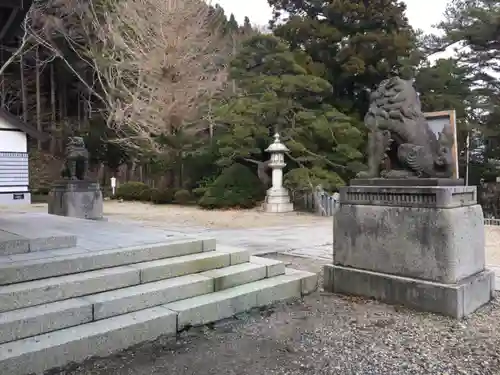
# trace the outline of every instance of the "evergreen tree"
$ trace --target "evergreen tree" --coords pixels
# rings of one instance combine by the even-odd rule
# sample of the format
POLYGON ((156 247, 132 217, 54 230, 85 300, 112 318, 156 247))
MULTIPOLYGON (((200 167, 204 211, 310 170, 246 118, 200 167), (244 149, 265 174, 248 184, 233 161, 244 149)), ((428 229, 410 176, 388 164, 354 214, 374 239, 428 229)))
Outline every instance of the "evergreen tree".
POLYGON ((454 109, 456 112, 459 142, 462 146, 470 126, 476 122, 473 109, 476 105, 470 75, 472 70, 467 67, 460 65, 456 59, 440 59, 434 64, 427 63, 420 68, 417 73, 415 79, 415 86, 420 95, 420 99, 423 111, 428 112, 454 109))
POLYGON ((253 30, 249 17, 246 16, 244 19, 244 23, 242 27, 242 30, 243 34, 250 34, 254 31, 253 30))
POLYGON ((482 132, 485 144, 485 162, 490 158, 500 159, 500 87, 499 83, 500 67, 500 2, 496 0, 452 0, 447 7, 444 21, 439 24, 439 28, 444 32, 444 37, 427 37, 427 49, 433 52, 442 50, 449 46, 454 45, 458 47, 456 53, 461 65, 470 70, 469 76, 476 104, 472 109, 477 115, 477 126, 482 132))
POLYGON ((235 18, 234 14, 231 13, 230 17, 226 25, 226 30, 231 33, 237 32, 239 27, 239 26, 235 18))
POLYGON ((338 111, 328 103, 332 95, 332 86, 325 80, 310 73, 299 61, 306 62, 310 61, 304 53, 292 53, 284 43, 274 36, 266 35, 257 35, 244 42, 242 48, 231 64, 231 78, 235 80, 240 90, 239 94, 222 103, 216 110, 218 123, 224 130, 218 134, 219 150, 222 156, 220 162, 227 165, 237 160, 260 162, 268 160, 270 156, 264 151, 269 144, 275 131, 279 131, 284 142, 290 149, 289 171, 285 179, 293 188, 308 188, 320 183, 327 189, 334 189, 360 169, 362 154, 357 150, 362 142, 362 134, 352 119, 338 111))
POLYGON ((267 0, 275 10, 275 19, 271 24, 275 34, 288 42, 293 49, 303 49, 318 65, 317 70, 333 87, 333 102, 338 108, 364 116, 367 109, 369 96, 366 89, 373 89, 394 70, 400 70, 402 75, 408 76, 412 68, 418 60, 418 55, 413 55, 416 36, 405 16, 406 5, 401 1, 388 0, 353 1, 349 0, 323 1, 290 0, 267 0), (284 12, 289 16, 282 25, 275 22, 284 12))

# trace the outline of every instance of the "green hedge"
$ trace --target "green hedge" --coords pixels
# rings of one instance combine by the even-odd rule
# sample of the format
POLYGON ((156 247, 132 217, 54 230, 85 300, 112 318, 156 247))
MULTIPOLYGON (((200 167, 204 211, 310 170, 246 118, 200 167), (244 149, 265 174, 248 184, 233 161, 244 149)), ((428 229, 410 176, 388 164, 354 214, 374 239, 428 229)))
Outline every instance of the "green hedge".
POLYGON ((262 183, 256 175, 249 169, 245 166, 237 163, 224 170, 221 174, 206 190, 203 196, 198 202, 200 206, 207 209, 226 208, 251 208, 256 206, 264 197, 265 189, 262 183))
POLYGON ((143 200, 147 193, 147 192, 151 190, 148 185, 141 182, 128 182, 120 185, 116 190, 116 199, 122 199, 125 201, 138 201, 143 200))
POLYGON ((151 202, 155 204, 173 204, 171 203, 185 204, 192 201, 192 195, 188 190, 182 189, 161 189, 151 188, 147 185, 141 182, 129 182, 121 185, 117 188, 115 198, 118 199, 122 199, 125 201, 134 201, 151 202))
POLYGON ((192 203, 192 195, 188 190, 184 189, 178 189, 174 194, 174 202, 181 205, 190 203, 191 201, 192 203))
POLYGON ((154 204, 169 204, 173 203, 174 199, 174 195, 175 191, 172 189, 152 189, 151 199, 154 204))

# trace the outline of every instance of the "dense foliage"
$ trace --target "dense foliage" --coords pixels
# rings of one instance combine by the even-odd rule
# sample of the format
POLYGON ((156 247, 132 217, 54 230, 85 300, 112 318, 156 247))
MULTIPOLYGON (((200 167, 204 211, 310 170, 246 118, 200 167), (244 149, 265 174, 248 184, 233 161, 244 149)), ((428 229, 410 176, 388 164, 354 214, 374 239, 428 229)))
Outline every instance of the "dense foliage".
POLYGON ((149 200, 149 194, 150 189, 149 186, 141 182, 130 182, 120 185, 117 189, 115 195, 117 199, 122 199, 126 201, 132 201, 149 200))
POLYGON ((210 209, 235 207, 242 208, 253 208, 258 202, 264 198, 264 190, 257 176, 250 171, 247 167, 238 163, 235 163, 223 171, 219 177, 208 188, 203 196, 199 201, 199 205, 204 208, 210 209))
POLYGON ((312 59, 314 72, 328 81, 333 87, 332 103, 340 109, 363 116, 367 109, 368 101, 367 89, 373 89, 392 71, 400 70, 401 74, 409 76, 419 57, 415 49, 415 34, 405 15, 406 6, 403 1, 391 0, 351 1, 345 0, 319 2, 298 0, 268 0, 275 10, 275 19, 279 18, 286 12, 285 23, 272 22, 275 34, 288 42, 293 50, 304 50, 312 59))
POLYGON ((265 151, 276 130, 280 133, 282 140, 289 149, 289 171, 299 168, 304 170, 302 183, 306 188, 312 180, 325 179, 325 184, 335 188, 344 184, 344 179, 360 168, 360 161, 363 156, 359 149, 362 142, 362 134, 355 120, 335 109, 329 102, 333 92, 331 84, 323 78, 314 75, 307 69, 308 57, 303 54, 291 52, 286 45, 277 38, 270 35, 257 35, 244 42, 240 51, 232 62, 230 78, 235 80, 240 90, 237 94, 221 102, 215 112, 218 124, 222 128, 216 137, 221 157, 219 163, 227 166, 236 160, 249 160, 266 161, 269 157, 265 151))
POLYGON ((442 36, 427 36, 425 40, 425 48, 427 52, 441 51, 448 47, 454 49, 453 63, 461 73, 454 76, 455 82, 452 89, 446 86, 440 88, 440 92, 446 92, 446 96, 455 95, 457 101, 463 100, 464 105, 456 104, 457 111, 463 110, 461 117, 471 132, 473 142, 471 152, 472 162, 471 166, 476 177, 472 182, 477 184, 480 177, 490 181, 498 175, 498 161, 500 157, 500 79, 500 41, 499 37, 500 23, 500 3, 495 0, 452 0, 448 5, 443 21, 437 26, 443 32, 442 36))

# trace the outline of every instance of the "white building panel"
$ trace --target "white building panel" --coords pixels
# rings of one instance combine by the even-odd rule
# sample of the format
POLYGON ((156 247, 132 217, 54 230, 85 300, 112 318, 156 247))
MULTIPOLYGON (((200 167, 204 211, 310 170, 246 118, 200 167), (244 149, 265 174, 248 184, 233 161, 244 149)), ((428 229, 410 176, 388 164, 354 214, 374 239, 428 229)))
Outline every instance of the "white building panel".
POLYGON ((11 204, 27 204, 31 203, 31 199, 29 191, 29 163, 27 137, 25 133, 0 117, 0 205, 11 204))
POLYGON ((13 126, 5 121, 0 117, 0 152, 18 152, 25 153, 28 151, 27 146, 27 137, 26 133, 18 130, 13 126))

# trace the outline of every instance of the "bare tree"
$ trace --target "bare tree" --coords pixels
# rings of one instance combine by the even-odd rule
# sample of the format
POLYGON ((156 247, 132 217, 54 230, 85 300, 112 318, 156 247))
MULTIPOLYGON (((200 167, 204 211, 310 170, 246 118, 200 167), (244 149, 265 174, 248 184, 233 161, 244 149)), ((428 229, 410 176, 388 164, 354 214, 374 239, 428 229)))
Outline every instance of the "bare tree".
POLYGON ((64 17, 46 16, 43 24, 35 33, 37 41, 54 50, 59 58, 65 58, 50 39, 55 35, 62 35, 71 49, 93 72, 94 81, 90 83, 81 77, 85 84, 102 102, 107 125, 119 135, 120 141, 131 147, 159 149, 154 135, 172 135, 180 131, 190 133, 198 130, 188 126, 196 115, 199 104, 222 87, 226 74, 221 56, 224 45, 222 37, 214 27, 207 5, 202 0, 182 0, 176 1, 154 0, 107 0, 106 5, 98 8, 90 1, 59 8, 59 14, 64 13, 64 17), (71 27, 77 20, 80 27, 71 27), (72 22, 60 22, 69 18, 72 22))
POLYGON ((30 49, 41 46, 52 53, 52 59, 61 59, 86 88, 89 94, 101 102, 102 113, 108 127, 114 130, 122 142, 133 148, 148 148, 159 151, 155 136, 195 132, 200 130, 188 124, 196 124, 199 104, 222 87, 226 78, 224 59, 228 56, 222 36, 215 27, 209 7, 203 0, 108 0, 104 1, 68 0, 35 1, 23 24, 24 33, 19 48, 0 69, 0 73, 17 58, 30 49), (68 53, 74 55, 70 59, 68 53))
POLYGON ((151 142, 151 134, 174 134, 179 131, 189 131, 184 125, 196 116, 198 104, 221 87, 225 78, 225 71, 220 67, 221 38, 213 27, 208 8, 204 2, 197 0, 184 0, 165 2, 165 0, 126 0, 115 2, 112 6, 114 11, 105 13, 104 22, 98 24, 99 15, 94 12, 93 21, 93 30, 99 41, 88 53, 104 92, 107 102, 109 125, 113 127, 134 145, 139 141, 151 142))

